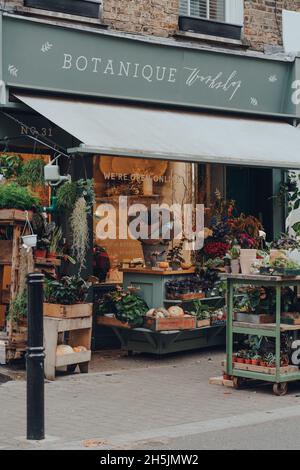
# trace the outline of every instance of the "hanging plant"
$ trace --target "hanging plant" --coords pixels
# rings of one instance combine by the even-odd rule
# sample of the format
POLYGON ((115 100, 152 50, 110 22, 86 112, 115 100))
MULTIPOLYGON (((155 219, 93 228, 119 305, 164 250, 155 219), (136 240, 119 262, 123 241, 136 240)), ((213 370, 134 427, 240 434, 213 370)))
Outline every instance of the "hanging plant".
POLYGON ((73 255, 77 260, 79 265, 79 274, 85 266, 87 247, 88 249, 88 238, 89 234, 88 225, 88 220, 87 205, 86 201, 84 197, 80 197, 76 202, 70 219, 72 233, 73 243, 72 251, 73 255))
POLYGON ((58 209, 71 210, 73 209, 76 201, 77 195, 77 182, 66 182, 60 186, 57 192, 57 203, 58 209))
POLYGON ((22 166, 21 170, 20 175, 16 181, 22 186, 30 186, 34 188, 38 186, 42 186, 45 184, 44 175, 44 170, 45 162, 41 159, 33 159, 28 161, 22 166))
POLYGON ((80 197, 84 197, 85 201, 86 201, 87 211, 90 213, 92 210, 93 206, 95 202, 94 181, 93 179, 82 179, 77 181, 77 196, 80 197))

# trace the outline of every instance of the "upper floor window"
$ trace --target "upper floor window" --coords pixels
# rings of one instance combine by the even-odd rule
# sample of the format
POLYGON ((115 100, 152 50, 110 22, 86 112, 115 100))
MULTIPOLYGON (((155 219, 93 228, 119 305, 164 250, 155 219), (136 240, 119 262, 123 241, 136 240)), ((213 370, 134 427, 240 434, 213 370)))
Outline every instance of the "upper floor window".
POLYGON ((179 13, 179 27, 181 31, 191 32, 220 37, 239 40, 241 39, 241 32, 244 21, 244 4, 243 0, 180 0, 179 13))
POLYGON ((180 0, 180 15, 189 16, 193 16, 205 19, 209 19, 221 21, 225 21, 225 0, 180 0))
POLYGON ((100 14, 100 8, 101 0, 24 0, 24 6, 27 7, 49 11, 51 11, 79 16, 91 18, 99 18, 100 14))

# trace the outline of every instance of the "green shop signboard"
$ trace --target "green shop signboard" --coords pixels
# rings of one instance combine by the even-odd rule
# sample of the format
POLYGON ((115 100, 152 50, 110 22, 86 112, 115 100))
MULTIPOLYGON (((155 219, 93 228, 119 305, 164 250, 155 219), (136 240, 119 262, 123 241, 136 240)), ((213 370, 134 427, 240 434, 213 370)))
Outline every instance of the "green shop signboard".
POLYGON ((2 78, 8 87, 58 92, 94 97, 105 97, 155 103, 159 103, 201 108, 235 110, 251 113, 296 115, 297 108, 292 101, 292 94, 296 92, 290 87, 295 79, 295 62, 260 58, 236 54, 231 54, 166 45, 160 45, 144 41, 117 37, 100 32, 90 32, 52 25, 15 17, 2 16, 2 78))

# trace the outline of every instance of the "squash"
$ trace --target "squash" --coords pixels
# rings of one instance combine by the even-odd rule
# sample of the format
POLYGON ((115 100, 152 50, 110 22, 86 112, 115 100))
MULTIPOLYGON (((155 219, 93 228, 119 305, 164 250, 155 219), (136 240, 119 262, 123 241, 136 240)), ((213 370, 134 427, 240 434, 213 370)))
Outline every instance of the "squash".
POLYGON ((170 308, 169 306, 168 312, 170 317, 180 317, 184 316, 184 310, 179 306, 171 306, 170 308))
POLYGON ((56 355, 61 356, 61 355, 72 354, 74 352, 72 347, 68 345, 62 344, 60 345, 58 345, 56 349, 56 355))
POLYGON ((77 347, 73 347, 73 352, 82 352, 87 351, 87 348, 84 346, 75 346, 77 347))

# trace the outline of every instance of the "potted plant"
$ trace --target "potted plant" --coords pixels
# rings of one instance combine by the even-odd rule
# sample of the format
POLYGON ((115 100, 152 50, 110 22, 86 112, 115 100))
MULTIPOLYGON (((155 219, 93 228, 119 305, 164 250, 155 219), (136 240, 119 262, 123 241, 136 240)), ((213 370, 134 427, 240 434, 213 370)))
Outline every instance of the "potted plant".
POLYGON ((170 266, 173 270, 177 270, 181 268, 181 263, 183 263, 184 259, 182 255, 184 240, 181 240, 181 242, 170 249, 167 256, 167 259, 170 265, 170 266))
POLYGON ((41 214, 34 214, 32 221, 32 226, 34 231, 37 235, 37 245, 35 251, 35 258, 46 258, 50 245, 53 234, 56 229, 56 225, 54 222, 48 223, 46 217, 41 214))
POLYGON ((210 310, 207 306, 203 305, 201 301, 199 300, 194 300, 193 303, 193 311, 191 311, 191 315, 197 316, 196 317, 197 323, 197 327, 199 328, 206 327, 210 326, 211 311, 210 310))
POLYGON ((267 362, 267 366, 273 368, 277 367, 276 366, 276 356, 272 353, 270 353, 266 356, 265 361, 267 362))
POLYGON ((60 227, 56 227, 51 234, 49 246, 48 258, 52 259, 56 259, 59 251, 59 244, 62 238, 62 231, 60 227))
POLYGON ((245 363, 249 365, 252 364, 252 356, 251 352, 248 351, 245 357, 245 363))
POLYGON ((32 218, 32 211, 39 209, 40 206, 38 198, 26 187, 22 187, 13 181, 12 183, 0 185, 0 219, 9 220, 17 220, 26 221, 26 216, 25 211, 28 211, 28 215, 29 219, 32 218))
POLYGON ((233 274, 239 274, 240 270, 240 260, 239 262, 240 254, 240 250, 239 246, 235 245, 233 245, 229 251, 226 256, 230 261, 230 266, 232 275, 233 274))
POLYGON ((145 316, 148 310, 148 307, 145 301, 140 296, 121 290, 116 292, 108 293, 104 296, 99 305, 99 312, 102 317, 108 314, 112 314, 118 321, 130 327, 138 327, 143 325, 145 316))
POLYGON ((261 365, 260 364, 261 357, 260 355, 256 353, 256 354, 253 355, 251 360, 251 364, 257 366, 261 365))
POLYGON ((44 293, 45 293, 44 314, 47 316, 62 318, 71 318, 89 316, 92 314, 92 304, 86 302, 88 291, 90 284, 88 283, 79 276, 65 276, 59 279, 46 279, 44 293))

